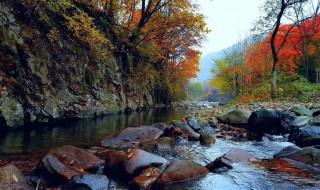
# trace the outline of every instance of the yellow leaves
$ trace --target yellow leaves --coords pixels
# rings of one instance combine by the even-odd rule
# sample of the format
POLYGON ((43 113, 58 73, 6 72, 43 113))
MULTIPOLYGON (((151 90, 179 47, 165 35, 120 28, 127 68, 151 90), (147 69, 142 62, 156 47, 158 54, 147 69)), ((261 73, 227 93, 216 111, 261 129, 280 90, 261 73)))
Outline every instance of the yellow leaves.
POLYGON ((15 182, 18 183, 19 181, 16 175, 13 174, 12 177, 15 182))
POLYGON ((82 42, 90 46, 90 47, 95 49, 103 45, 107 42, 107 40, 103 34, 98 30, 96 28, 93 23, 93 18, 89 17, 86 13, 82 12, 79 12, 81 13, 75 15, 70 18, 68 18, 68 29, 73 32, 74 36, 76 37, 82 42))
POLYGON ((73 5, 73 4, 72 0, 41 0, 40 3, 44 3, 46 6, 46 8, 55 13, 59 14, 63 14, 68 9, 72 7, 73 5))
POLYGON ((54 29, 51 29, 47 35, 47 36, 51 43, 58 42, 60 38, 60 33, 58 29, 56 28, 52 28, 54 29))

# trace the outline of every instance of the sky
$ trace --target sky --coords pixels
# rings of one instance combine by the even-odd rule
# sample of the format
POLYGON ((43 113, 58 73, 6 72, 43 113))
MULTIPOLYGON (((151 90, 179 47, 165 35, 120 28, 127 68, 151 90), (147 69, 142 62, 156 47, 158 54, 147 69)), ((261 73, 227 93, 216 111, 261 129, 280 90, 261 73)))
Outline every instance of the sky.
POLYGON ((205 15, 207 24, 212 31, 207 35, 207 39, 204 41, 202 49, 203 56, 211 52, 215 52, 226 48, 231 46, 241 39, 242 39, 247 35, 249 31, 254 25, 254 23, 258 18, 260 14, 259 11, 264 1, 265 0, 194 0, 201 6, 199 11, 205 15))

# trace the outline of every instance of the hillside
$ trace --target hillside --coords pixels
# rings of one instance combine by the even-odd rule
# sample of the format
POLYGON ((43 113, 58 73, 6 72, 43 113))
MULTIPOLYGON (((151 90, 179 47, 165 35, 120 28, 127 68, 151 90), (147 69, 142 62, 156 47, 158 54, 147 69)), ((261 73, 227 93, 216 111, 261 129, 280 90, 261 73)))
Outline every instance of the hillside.
POLYGON ((183 90, 187 80, 194 75, 199 53, 191 48, 199 43, 206 29, 202 16, 189 11, 192 5, 188 0, 185 4, 172 4, 164 3, 124 12, 128 2, 98 1, 66 0, 53 1, 45 0, 38 1, 19 0, 15 1, 1 1, 0 6, 0 121, 0 126, 20 126, 30 123, 46 123, 52 121, 71 118, 93 117, 121 111, 128 111, 146 109, 158 104, 169 104, 173 101, 178 101, 185 96, 183 90), (173 29, 165 34, 177 39, 177 44, 172 44, 170 39, 162 34, 168 29, 173 29), (169 55, 175 55, 181 63, 171 61, 169 55), (172 10, 175 6, 178 10, 169 15, 164 13, 172 10), (176 31, 178 25, 184 25, 183 30, 176 31), (163 23, 158 25, 160 18, 163 23), (189 39, 189 43, 182 42, 189 39), (188 38, 197 39, 192 41, 188 38))

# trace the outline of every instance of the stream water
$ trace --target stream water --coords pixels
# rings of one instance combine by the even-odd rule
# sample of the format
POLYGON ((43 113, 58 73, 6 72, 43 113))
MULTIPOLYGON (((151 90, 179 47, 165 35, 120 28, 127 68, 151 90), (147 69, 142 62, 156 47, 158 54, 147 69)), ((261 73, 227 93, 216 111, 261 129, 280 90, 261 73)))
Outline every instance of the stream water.
MULTIPOLYGON (((97 119, 90 119, 77 121, 61 124, 54 126, 47 126, 30 129, 12 131, 4 135, 0 136, 0 159, 16 159, 23 155, 31 155, 37 153, 42 154, 46 152, 51 148, 69 144, 85 148, 99 144, 102 139, 110 135, 115 134, 127 127, 146 125, 158 122, 167 122, 176 119, 180 119, 185 115, 184 111, 175 111, 171 109, 156 109, 149 112, 139 113, 135 113, 128 116, 124 115, 112 115, 97 119)), ((169 186, 165 189, 172 190, 181 190, 185 189, 196 190, 271 190, 299 190, 308 189, 312 190, 320 189, 320 176, 300 169, 295 168, 283 162, 260 161, 256 163, 240 164, 235 164, 233 169, 216 173, 211 173, 202 178, 169 186)), ((149 150, 170 160, 177 159, 190 159, 200 164, 205 165, 233 148, 240 148, 248 151, 255 155, 258 159, 271 159, 273 155, 283 148, 291 144, 287 142, 277 142, 265 140, 261 142, 248 141, 246 142, 238 142, 218 139, 215 145, 210 147, 202 146, 197 142, 180 141, 171 150, 149 150)), ((126 185, 111 180, 110 189, 114 189, 118 190, 127 189, 126 185)))

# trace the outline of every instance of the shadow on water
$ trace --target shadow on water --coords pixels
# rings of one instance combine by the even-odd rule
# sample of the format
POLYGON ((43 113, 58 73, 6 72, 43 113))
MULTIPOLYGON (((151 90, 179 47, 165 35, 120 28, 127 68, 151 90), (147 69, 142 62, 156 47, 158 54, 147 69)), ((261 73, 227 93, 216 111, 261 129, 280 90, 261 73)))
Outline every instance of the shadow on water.
POLYGON ((27 125, 24 129, 14 130, 2 135, 0 138, 0 159, 4 156, 12 156, 20 154, 25 154, 37 152, 45 152, 51 148, 69 144, 84 148, 90 146, 99 145, 101 140, 106 137, 117 133, 128 127, 133 127, 152 124, 158 122, 168 122, 175 119, 180 119, 185 115, 183 110, 178 111, 170 108, 162 108, 160 109, 154 109, 147 112, 135 112, 129 115, 121 114, 116 114, 94 119, 84 119, 77 121, 73 121, 47 126, 36 127, 29 129, 27 125))

